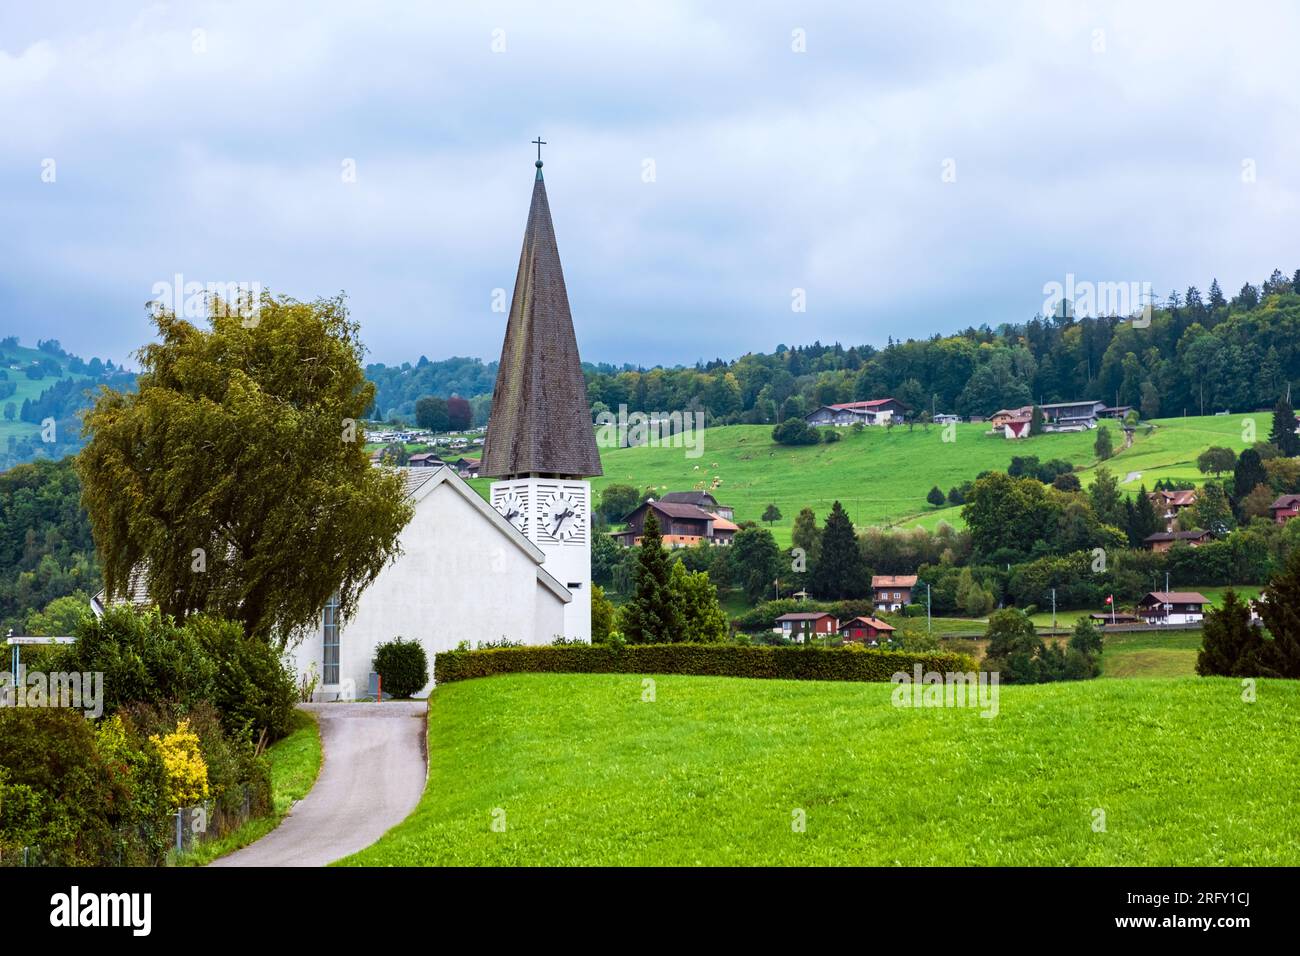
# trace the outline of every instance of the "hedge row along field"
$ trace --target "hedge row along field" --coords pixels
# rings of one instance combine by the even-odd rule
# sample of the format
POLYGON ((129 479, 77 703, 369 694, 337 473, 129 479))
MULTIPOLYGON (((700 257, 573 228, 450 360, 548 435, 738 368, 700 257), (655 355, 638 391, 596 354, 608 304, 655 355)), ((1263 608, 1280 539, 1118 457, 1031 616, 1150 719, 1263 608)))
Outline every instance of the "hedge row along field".
POLYGON ((657 644, 617 647, 594 645, 544 646, 441 652, 435 657, 435 678, 437 685, 474 678, 513 673, 611 673, 660 674, 830 681, 887 682, 898 672, 912 673, 918 663, 923 671, 968 673, 979 670, 974 658, 962 653, 882 651, 857 648, 775 647, 711 644, 657 644))

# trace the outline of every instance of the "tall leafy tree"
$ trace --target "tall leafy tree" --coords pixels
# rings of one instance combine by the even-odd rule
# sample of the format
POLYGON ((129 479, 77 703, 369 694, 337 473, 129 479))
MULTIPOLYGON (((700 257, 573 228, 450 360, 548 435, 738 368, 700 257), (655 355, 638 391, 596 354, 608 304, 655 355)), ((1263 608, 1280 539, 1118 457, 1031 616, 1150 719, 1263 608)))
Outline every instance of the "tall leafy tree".
POLYGON ((342 297, 303 303, 263 293, 254 322, 214 300, 207 330, 164 311, 154 317, 160 339, 137 352, 142 367, 136 392, 102 391, 84 421, 89 441, 76 465, 109 593, 123 594, 134 570, 145 571, 149 596, 166 613, 179 618, 201 610, 240 622, 246 633, 284 645, 299 629, 315 624, 330 595, 337 594, 342 615, 351 614, 362 591, 398 551, 398 534, 411 516, 399 475, 370 467, 359 422, 374 398, 359 362, 364 351, 342 297))
POLYGON ((1156 511, 1155 507, 1148 494, 1145 485, 1142 485, 1137 496, 1130 502, 1128 502, 1126 511, 1128 520, 1126 528, 1130 544, 1133 548, 1141 548, 1147 536, 1164 530, 1164 521, 1156 511))
POLYGON ((1282 455, 1289 457, 1300 455, 1300 436, 1296 432, 1296 422, 1295 411, 1288 400, 1284 397, 1279 399, 1274 409, 1269 441, 1278 448, 1282 455))
POLYGON ((1094 453, 1098 459, 1103 461, 1107 460, 1113 456, 1113 443, 1109 428, 1103 424, 1097 429, 1097 433, 1094 444, 1094 453))
POLYGON ((1100 523, 1122 528, 1124 522, 1123 497, 1117 478, 1107 467, 1099 467, 1096 471, 1088 493, 1093 514, 1100 523))
POLYGON ((791 569, 783 560, 770 530, 752 526, 742 528, 735 535, 730 546, 725 549, 727 572, 734 583, 744 589, 747 599, 754 603, 766 594, 771 594, 779 575, 791 569))
POLYGON ((416 424, 421 428, 436 432, 444 432, 448 430, 449 426, 448 406, 446 400, 440 397, 432 396, 424 396, 417 400, 415 407, 416 424))
POLYGON ((868 570, 858 545, 856 534, 851 520, 839 501, 835 501, 825 523, 822 533, 819 559, 812 569, 809 585, 810 591, 819 597, 834 600, 861 597, 867 593, 869 585, 868 570))
POLYGON ((680 633, 676 640, 699 643, 716 642, 726 639, 729 629, 728 620, 718 601, 717 592, 706 571, 688 571, 682 562, 674 562, 670 573, 670 586, 677 605, 681 626, 680 633))
POLYGON ((625 636, 630 643, 667 643, 681 640, 682 626, 679 603, 675 600, 671 585, 671 572, 669 557, 662 545, 662 538, 657 520, 652 510, 647 513, 643 527, 633 596, 622 612, 622 628, 625 636))

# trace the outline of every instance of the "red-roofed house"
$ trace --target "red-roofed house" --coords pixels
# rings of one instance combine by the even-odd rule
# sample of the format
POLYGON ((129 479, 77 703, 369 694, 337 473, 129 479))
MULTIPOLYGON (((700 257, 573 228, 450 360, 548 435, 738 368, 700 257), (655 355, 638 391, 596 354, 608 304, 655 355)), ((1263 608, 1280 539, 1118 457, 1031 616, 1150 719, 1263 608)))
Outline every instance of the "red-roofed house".
POLYGON ((827 612, 793 612, 782 615, 775 619, 776 625, 774 629, 793 641, 800 643, 805 642, 810 635, 830 636, 836 634, 839 628, 838 618, 827 612))
POLYGON ((1300 514, 1300 495, 1288 494, 1280 497, 1270 505, 1270 511, 1276 523, 1283 524, 1300 514))
POLYGON ((840 625, 839 634, 847 640, 862 641, 873 644, 891 637, 896 628, 886 622, 872 616, 858 616, 840 625))
POLYGON ((893 398, 821 406, 806 417, 807 424, 815 426, 830 425, 851 425, 858 422, 869 425, 881 425, 891 422, 896 424, 904 421, 908 406, 893 398))
POLYGON ((873 602, 878 610, 899 611, 904 605, 912 603, 912 590, 916 586, 917 576, 913 575, 877 575, 872 577, 873 602))
POLYGON ((1192 490, 1171 491, 1165 490, 1160 490, 1147 494, 1157 514, 1166 524, 1165 531, 1173 532, 1177 517, 1183 510, 1194 505, 1197 500, 1196 492, 1192 490))

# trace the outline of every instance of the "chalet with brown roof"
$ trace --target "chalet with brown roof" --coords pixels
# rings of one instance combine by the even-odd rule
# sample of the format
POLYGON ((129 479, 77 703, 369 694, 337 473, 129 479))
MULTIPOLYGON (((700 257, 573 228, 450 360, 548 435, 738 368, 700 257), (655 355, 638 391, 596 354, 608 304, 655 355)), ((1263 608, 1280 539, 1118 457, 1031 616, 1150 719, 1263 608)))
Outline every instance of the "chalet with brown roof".
POLYGON ((828 636, 835 635, 839 628, 838 618, 827 612, 793 612, 776 617, 774 630, 793 641, 802 644, 811 636, 828 636))
POLYGON ((1174 531, 1176 522, 1180 513, 1196 504, 1197 496, 1195 490, 1157 490, 1147 495, 1156 511, 1157 516, 1165 522, 1167 531, 1174 531))
POLYGON ((840 625, 839 633, 845 640, 860 641, 872 644, 876 644, 891 637, 896 628, 884 621, 872 616, 858 616, 840 625))
POLYGON ((691 504, 650 500, 643 503, 623 520, 627 526, 624 530, 612 533, 612 537, 623 546, 630 547, 641 544, 646 516, 653 511, 665 547, 672 549, 695 546, 703 541, 713 545, 728 545, 739 529, 736 524, 691 504))
POLYGON ((1211 602, 1198 592, 1150 592, 1138 601, 1137 614, 1150 624, 1179 624, 1198 623, 1203 620, 1205 606, 1211 602))
POLYGON ((683 492, 668 492, 661 496, 659 500, 667 503, 690 504, 716 515, 730 522, 734 520, 734 512, 732 507, 720 504, 711 493, 704 491, 687 491, 683 492))
POLYGON ((878 610, 897 611, 907 604, 912 603, 912 592, 916 585, 917 575, 876 575, 872 577, 873 603, 878 610))
POLYGON ((1177 543, 1182 542, 1194 548, 1213 540, 1212 534, 1208 531, 1198 529, 1190 531, 1157 532, 1144 538, 1144 544, 1148 550, 1155 552, 1166 552, 1177 543))
POLYGON ((1283 524, 1300 514, 1300 495, 1291 494, 1281 496, 1270 505, 1270 512, 1275 522, 1279 524, 1283 524))

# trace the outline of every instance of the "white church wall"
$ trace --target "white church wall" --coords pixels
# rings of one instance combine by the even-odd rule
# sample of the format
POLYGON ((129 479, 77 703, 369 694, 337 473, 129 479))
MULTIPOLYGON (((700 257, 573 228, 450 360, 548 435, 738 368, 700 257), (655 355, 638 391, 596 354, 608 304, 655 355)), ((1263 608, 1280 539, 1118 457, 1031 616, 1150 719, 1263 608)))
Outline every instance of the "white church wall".
POLYGON ((474 505, 451 486, 452 478, 416 500, 414 516, 400 535, 402 554, 361 594, 354 616, 342 626, 340 638, 340 683, 324 685, 322 628, 316 627, 296 648, 296 669, 300 676, 314 662, 322 680, 318 693, 329 700, 339 695, 351 680, 358 696, 367 694, 375 646, 397 636, 422 643, 432 670, 435 653, 453 649, 462 641, 479 642, 505 638, 530 644, 549 644, 564 628, 564 601, 538 581, 538 565, 531 555, 515 544, 474 505))

